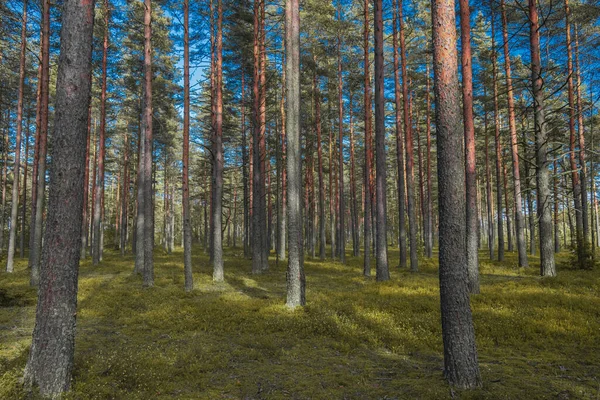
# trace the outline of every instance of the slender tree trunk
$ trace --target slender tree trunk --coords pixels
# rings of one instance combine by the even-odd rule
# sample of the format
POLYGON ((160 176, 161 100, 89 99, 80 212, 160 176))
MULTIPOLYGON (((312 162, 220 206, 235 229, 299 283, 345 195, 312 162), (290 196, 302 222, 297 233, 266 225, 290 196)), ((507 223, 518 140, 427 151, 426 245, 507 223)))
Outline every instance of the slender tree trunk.
POLYGON ((152 30, 151 26, 152 16, 151 0, 144 0, 145 9, 144 20, 144 100, 144 154, 143 161, 144 165, 143 196, 144 220, 143 231, 138 232, 143 234, 143 249, 144 253, 143 264, 143 285, 146 287, 152 287, 154 283, 154 268, 153 257, 154 235, 154 206, 153 195, 154 197, 152 168, 153 164, 153 135, 152 70, 152 30))
MULTIPOLYGON (((88 218, 89 189, 90 169, 90 152, 91 130, 91 118, 92 106, 91 108, 91 101, 88 110, 87 134, 85 170, 84 175, 83 200, 82 230, 82 235, 81 239, 82 243, 81 248, 81 259, 85 259, 87 256, 87 242, 88 234, 87 236, 88 218)), ((32 212, 32 217, 36 213, 32 212)))
POLYGON ((286 119, 288 138, 287 159, 288 181, 288 223, 289 227, 288 242, 289 252, 287 274, 287 298, 286 303, 289 308, 305 305, 305 283, 302 235, 301 180, 300 112, 300 33, 299 0, 286 0, 286 70, 287 108, 286 119))
POLYGON ((218 0, 218 10, 216 46, 216 77, 215 81, 216 107, 216 124, 215 135, 213 143, 213 155, 215 164, 213 167, 215 172, 213 185, 214 199, 212 220, 214 225, 213 232, 213 281, 220 282, 224 281, 223 258, 222 231, 222 209, 223 187, 223 176, 224 160, 222 139, 223 131, 223 95, 222 89, 223 85, 222 60, 222 23, 223 19, 222 0, 218 0))
POLYGON ((102 81, 100 105, 100 124, 99 147, 98 167, 97 186, 95 194, 95 207, 93 213, 93 233, 92 253, 93 265, 98 265, 101 260, 101 250, 100 245, 101 239, 101 229, 103 224, 102 217, 103 212, 102 208, 104 201, 105 171, 104 165, 105 163, 106 122, 107 75, 107 61, 109 42, 109 5, 108 0, 103 0, 104 16, 104 30, 102 60, 102 81))
MULTIPOLYGON (((281 182, 281 217, 279 221, 279 247, 278 249, 279 259, 285 259, 286 253, 285 255, 287 237, 286 228, 287 213, 286 209, 287 205, 287 178, 286 157, 287 153, 286 146, 287 142, 286 135, 286 115, 285 111, 286 87, 286 70, 284 60, 285 56, 282 56, 282 83, 280 107, 281 123, 281 163, 282 167, 281 182)), ((285 40, 283 40, 282 45, 283 49, 282 54, 285 54, 285 40)))
MULTIPOLYGON (((486 185, 487 220, 489 259, 494 261, 494 254, 495 236, 493 214, 493 206, 492 183, 491 171, 489 157, 489 146, 488 123, 488 114, 487 109, 484 105, 484 116, 485 152, 486 185)), ((484 98, 487 98, 487 92, 484 85, 484 98)))
POLYGON ((433 0, 432 5, 433 37, 436 108, 436 121, 438 144, 438 180, 443 183, 439 188, 440 245, 439 254, 440 270, 439 268, 443 343, 444 343, 444 373, 450 384, 465 389, 473 388, 481 386, 473 323, 469 300, 468 276, 466 255, 466 228, 464 223, 466 215, 464 182, 465 176, 463 149, 463 138, 460 114, 457 49, 456 51, 455 8, 454 0, 433 0))
POLYGON ((432 258, 433 254, 433 211, 432 178, 431 170, 432 165, 431 160, 431 113, 430 82, 429 61, 428 59, 426 70, 427 77, 426 80, 426 121, 427 143, 427 210, 426 217, 427 215, 426 223, 427 229, 425 251, 426 258, 432 258))
POLYGON ((581 203, 584 251, 586 248, 587 250, 589 234, 588 204, 587 181, 586 148, 585 141, 584 118, 584 113, 582 101, 581 90, 582 85, 580 65, 579 62, 579 42, 577 25, 575 25, 575 66, 577 82, 576 90, 577 102, 578 128, 579 154, 581 193, 581 203))
POLYGON ((13 171, 13 181, 12 194, 11 213, 9 231, 9 244, 6 271, 10 273, 14 272, 14 258, 16 243, 16 231, 18 223, 19 190, 20 176, 21 150, 21 143, 23 119, 23 103, 26 68, 27 24, 27 1, 23 1, 23 5, 20 58, 19 83, 17 110, 16 133, 15 155, 13 171))
POLYGON ((550 186, 550 174, 548 156, 548 135, 546 129, 544 110, 543 79, 541 74, 540 37, 536 0, 529 0, 530 39, 531 61, 532 72, 531 76, 534 101, 536 142, 537 180, 537 197, 540 244, 541 276, 556 276, 553 241, 550 186))
MULTIPOLYGON (((407 71, 407 53, 405 41, 404 29, 402 0, 397 0, 401 2, 398 13, 399 25, 399 32, 403 96, 404 128, 406 147, 406 184, 409 226, 410 260, 410 268, 412 272, 418 271, 417 240, 417 228, 414 181, 414 165, 412 124, 409 103, 409 79, 407 71)), ((379 219, 377 223, 379 227, 379 219)), ((384 163, 383 168, 386 168, 384 163)), ((377 168, 379 171, 379 164, 377 168)))
POLYGON ((325 189, 323 173, 322 129, 321 120, 321 108, 320 93, 318 89, 318 79, 316 69, 315 70, 313 78, 313 90, 315 101, 316 132, 318 165, 319 193, 319 254, 320 260, 325 260, 326 254, 326 250, 325 203, 325 189))
POLYGON ((26 215, 27 193, 28 165, 29 152, 30 132, 30 122, 28 116, 26 123, 25 153, 24 162, 24 175, 22 192, 21 215, 20 243, 19 249, 20 253, 19 255, 21 259, 24 258, 25 240, 26 215))
POLYGON ((476 173, 476 156, 475 133, 473 109, 473 79, 470 32, 470 13, 469 0, 460 0, 461 47, 463 109, 465 145, 466 193, 467 265, 469 277, 469 291, 475 294, 479 293, 479 265, 477 237, 478 239, 476 173))
POLYGON ((372 232, 371 194, 372 148, 372 137, 371 114, 372 110, 371 95, 370 70, 369 49, 370 49, 369 16, 369 0, 364 0, 364 97, 365 119, 364 123, 365 139, 364 138, 365 154, 364 189, 364 253, 363 274, 367 277, 371 275, 371 254, 372 232))
POLYGON ((508 107, 512 162, 513 169, 515 221, 516 231, 516 237, 519 265, 521 267, 528 267, 527 252, 524 231, 525 224, 522 209, 522 199, 517 138, 513 87, 511 73, 511 63, 509 51, 508 25, 506 11, 505 0, 501 0, 502 18, 504 45, 504 55, 506 84, 508 107))
POLYGON ((570 9, 568 0, 564 0, 565 12, 565 25, 567 49, 567 86, 568 94, 569 114, 570 150, 569 154, 575 214, 575 232, 577 248, 578 260, 580 268, 584 267, 585 263, 585 242, 586 238, 584 230, 582 200, 582 185, 580 184, 576 152, 576 132, 575 128, 576 120, 576 114, 573 77, 574 73, 573 69, 571 31, 570 22, 570 9))
POLYGON ((404 155, 404 139, 401 125, 402 121, 401 102, 400 70, 398 48, 398 16, 399 12, 398 2, 403 0, 393 0, 394 15, 393 22, 393 43, 394 53, 393 57, 394 69, 395 93, 395 118, 396 140, 397 174, 398 210, 399 244, 399 250, 400 254, 399 267, 404 269, 407 265, 406 233, 405 194, 405 175, 404 170, 405 166, 404 155))
MULTIPOLYGON (((338 173, 339 177, 339 195, 338 199, 339 209, 338 215, 339 221, 339 228, 338 251, 341 263, 345 264, 346 260, 345 259, 345 210, 344 187, 344 172, 343 149, 343 138, 344 134, 343 123, 343 80, 342 76, 343 72, 342 66, 341 45, 341 39, 339 31, 338 33, 337 43, 338 69, 338 115, 339 145, 338 155, 339 159, 338 173)), ((342 21, 342 14, 341 3, 338 2, 338 20, 342 21)))
POLYGON ((125 256, 128 239, 128 220, 129 208, 130 174, 129 159, 130 155, 129 136, 126 129, 123 134, 124 138, 123 140, 124 146, 123 175, 121 197, 121 218, 120 243, 121 255, 125 256))
POLYGON ((77 299, 77 285, 80 256, 83 198, 82 189, 83 185, 88 107, 90 100, 90 85, 92 41, 94 18, 94 1, 83 2, 72 0, 64 0, 62 11, 61 50, 58 67, 51 169, 50 174, 51 184, 39 290, 32 344, 23 379, 28 387, 36 386, 43 397, 57 398, 70 387, 74 353, 77 299))
POLYGON ((262 53, 263 49, 262 25, 264 21, 261 17, 264 0, 256 0, 254 6, 254 66, 253 89, 254 105, 253 116, 254 124, 253 147, 253 222, 252 237, 253 241, 252 246, 253 251, 252 268, 253 273, 262 273, 268 269, 267 251, 265 247, 266 239, 265 172, 265 160, 266 156, 265 149, 265 102, 263 86, 264 76, 263 72, 264 62, 262 53))
POLYGON ((504 238, 503 215, 503 207, 502 200, 503 196, 502 185, 502 147, 500 137, 500 130, 498 92, 498 79, 497 56, 495 42, 495 18, 492 5, 490 1, 492 11, 491 20, 492 53, 493 75, 493 87, 494 109, 495 144, 496 166, 496 195, 497 211, 498 261, 504 261, 504 238))
POLYGON ((243 164, 242 169, 242 173, 244 213, 244 218, 243 225, 244 235, 243 240, 244 256, 248 257, 250 252, 249 243, 250 224, 249 201, 249 196, 251 192, 248 187, 249 180, 248 165, 250 162, 247 151, 246 121, 245 104, 246 99, 245 92, 245 76, 242 70, 241 75, 241 101, 240 105, 241 109, 241 122, 242 144, 241 152, 243 164))
POLYGON ((351 202, 351 209, 352 213, 351 215, 352 227, 353 249, 353 256, 358 257, 360 252, 359 235, 358 210, 357 200, 356 179, 355 152, 354 132, 353 111, 353 93, 350 91, 349 102, 349 113, 350 135, 350 180, 351 202))
MULTIPOLYGON (((185 291, 189 292, 193 290, 192 258, 192 238, 189 191, 189 144, 190 114, 190 92, 189 39, 189 0, 184 0, 184 100, 184 114, 183 137, 183 151, 182 194, 183 220, 184 267, 185 286, 185 291)), ((242 94, 242 102, 244 101, 242 94)))
MULTIPOLYGON (((375 121, 377 165, 376 170, 377 220, 376 260, 377 272, 376 277, 378 281, 385 281, 390 279, 388 263, 387 244, 387 202, 386 179, 387 172, 385 146, 385 109, 384 86, 383 19, 382 0, 375 0, 375 6, 374 10, 375 16, 374 28, 375 46, 375 121)), ((415 259, 412 261, 412 254, 413 228, 417 227, 413 225, 411 228, 411 269, 416 271, 416 248, 415 251, 415 259)), ((414 229, 414 238, 416 243, 416 229, 414 229)), ((409 215, 410 213, 410 200, 409 202, 409 215)))
POLYGON ((511 213, 509 201, 508 196, 508 174, 506 165, 503 161, 503 173, 504 197, 506 212, 507 235, 508 249, 509 253, 513 251, 513 242, 512 240, 513 232, 511 224, 511 213))

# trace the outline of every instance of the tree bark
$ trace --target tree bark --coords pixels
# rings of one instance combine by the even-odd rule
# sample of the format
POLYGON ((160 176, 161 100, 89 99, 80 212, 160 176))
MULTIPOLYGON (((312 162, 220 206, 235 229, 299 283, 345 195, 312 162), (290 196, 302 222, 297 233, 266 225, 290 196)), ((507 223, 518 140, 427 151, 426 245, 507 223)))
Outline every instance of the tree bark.
POLYGON ((572 185, 575 215, 575 233, 579 268, 585 267, 585 242, 582 201, 582 187, 579 178, 576 150, 575 111, 576 113, 574 93, 572 49, 570 18, 570 9, 568 0, 564 0, 565 14, 565 26, 567 50, 567 83, 569 114, 569 139, 570 147, 569 158, 571 171, 571 181, 572 185))
POLYGON ((497 57, 495 41, 495 19, 493 7, 490 0, 491 10, 492 8, 491 17, 492 56, 493 72, 493 88, 494 110, 495 145, 496 167, 496 192, 497 214, 497 225, 498 247, 497 251, 498 257, 498 261, 504 261, 504 238, 503 215, 503 207, 502 200, 503 196, 502 185, 502 147, 500 137, 499 107, 498 96, 498 78, 497 57))
POLYGON ((466 224, 467 234, 466 238, 467 260, 467 266, 469 277, 469 291, 474 294, 479 293, 479 268, 478 245, 477 199, 476 180, 476 156, 475 133, 473 109, 473 79, 470 30, 470 9, 469 0, 460 0, 461 47, 463 110, 465 143, 466 193, 466 224))
POLYGON ((16 245, 16 231, 18 223, 19 191, 20 175, 21 153, 21 145, 23 118, 23 104, 26 68, 27 25, 27 1, 23 1, 22 23, 20 57, 19 82, 17 108, 16 134, 15 157, 13 167, 13 181, 12 194, 11 213, 9 231, 9 244, 6 271, 10 273, 14 272, 14 257, 16 245))
POLYGON ((306 305, 305 294, 304 255, 303 247, 302 232, 301 183, 301 172, 300 119, 300 33, 299 0, 286 0, 286 70, 287 108, 286 119, 288 139, 287 157, 288 193, 288 250, 289 248, 287 275, 287 297, 286 304, 290 309, 306 305))
MULTIPOLYGON (((319 193, 319 254, 320 260, 325 260, 326 254, 326 248, 325 205, 325 189, 323 173, 322 134, 320 93, 318 90, 318 81, 316 69, 316 64, 313 80, 313 90, 315 101, 316 132, 318 165, 319 193)), ((316 62, 316 56, 313 60, 316 62)))
POLYGON ((213 197, 214 201, 212 210, 213 232, 213 281, 220 282, 224 280, 223 257, 222 232, 222 209, 223 187, 223 176, 224 160, 222 139, 223 131, 223 78, 222 65, 223 61, 222 50, 222 23, 223 19, 222 0, 218 0, 217 11, 218 15, 217 20, 215 88, 216 100, 215 108, 216 114, 216 120, 215 133, 213 141, 214 178, 213 187, 213 197))
POLYGON ((143 259, 143 283, 144 287, 152 287, 154 284, 154 268, 153 257, 154 235, 154 225, 153 176, 152 172, 153 160, 153 106, 152 99, 153 95, 152 90, 152 11, 151 0, 144 0, 145 11, 144 16, 144 125, 144 155, 143 159, 144 167, 143 194, 144 224, 142 233, 144 238, 143 243, 144 258, 143 259))
POLYGON ((440 235, 439 262, 442 332, 444 347, 444 373, 450 384, 465 389, 473 388, 481 386, 474 330, 468 292, 468 272, 466 266, 465 192, 464 188, 465 176, 463 144, 463 133, 459 100, 458 65, 456 45, 455 10, 454 0, 433 0, 432 5, 433 39, 436 107, 436 122, 438 142, 438 166, 440 235))
POLYGON ((400 70, 398 48, 398 16, 399 12, 398 2, 402 2, 402 0, 393 0, 394 15, 393 26, 393 43, 394 53, 393 60, 394 66, 395 96, 395 118, 396 140, 397 176, 398 209, 399 243, 399 267, 404 269, 407 265, 406 233, 405 192, 405 175, 404 171, 405 167, 404 154, 404 139, 401 125, 402 121, 401 106, 401 90, 399 74, 400 70))
POLYGON ((182 194, 183 220, 184 265, 185 291, 190 292, 193 288, 192 259, 192 238, 189 191, 189 149, 190 109, 190 86, 189 45, 189 0, 184 0, 184 103, 183 147, 183 151, 182 194))
POLYGON ((511 64, 509 52, 508 25, 506 11, 505 0, 501 0, 502 20, 504 44, 504 58, 507 96, 511 145, 511 152, 513 168, 514 196, 514 209, 516 232, 516 238, 519 267, 528 267, 527 252, 524 231, 525 224, 522 209, 522 197, 520 175, 515 112, 513 87, 511 73, 511 64))
POLYGON ((540 28, 536 0, 529 0, 530 39, 532 92, 534 97, 535 126, 536 140, 537 182, 537 197, 540 244, 541 276, 556 276, 556 270, 554 256, 554 250, 552 226, 552 217, 550 187, 550 174, 548 156, 548 134, 546 130, 543 87, 543 79, 541 73, 542 67, 540 53, 540 28))
POLYGON ((371 114, 372 110, 371 95, 370 70, 369 49, 370 49, 369 16, 369 0, 364 0, 364 98, 365 118, 364 125, 365 137, 364 141, 365 151, 364 195, 364 252, 363 275, 369 277, 371 274, 371 254, 372 232, 371 193, 372 147, 372 137, 371 114))
MULTIPOLYGON (((417 224, 415 198, 414 177, 414 161, 412 121, 409 104, 409 79, 407 71, 407 51, 405 41, 403 16, 402 5, 402 0, 397 0, 401 2, 398 13, 399 25, 399 32, 401 63, 404 119, 404 128, 406 147, 406 180, 407 206, 409 224, 410 262, 410 268, 412 272, 418 271, 417 234, 417 224)), ((378 163, 377 169, 380 168, 378 163)))
MULTIPOLYGON (((339 207, 338 218, 339 222, 338 249, 339 256, 341 264, 345 264, 345 210, 344 187, 344 173, 343 150, 343 138, 344 134, 343 123, 343 75, 341 49, 341 37, 338 32, 337 44, 338 68, 338 115, 339 145, 338 155, 339 159, 338 169, 339 181, 338 203, 339 207)), ((342 14, 341 3, 338 3, 338 20, 342 21, 342 14)))
POLYGON ((37 387, 42 396, 56 398, 70 387, 74 352, 76 319, 78 271, 80 256, 83 198, 84 168, 88 109, 90 97, 92 39, 94 19, 94 1, 65 0, 63 4, 60 56, 58 66, 52 157, 47 224, 44 240, 40 285, 32 343, 24 378, 27 385, 37 387))
POLYGON ((101 229, 103 229, 103 222, 102 218, 103 213, 105 178, 105 155, 106 133, 106 110, 107 88, 107 60, 109 44, 109 4, 108 0, 103 0, 104 16, 104 30, 102 60, 102 80, 100 106, 100 123, 99 148, 97 186, 95 194, 95 206, 93 220, 93 231, 94 229, 92 248, 92 255, 93 265, 97 266, 101 262, 102 251, 100 246, 101 242, 101 229))
MULTIPOLYGON (((387 175, 385 139, 385 112, 384 79, 383 19, 382 0, 375 0, 375 5, 374 9, 375 17, 374 25, 375 47, 375 129, 377 162, 376 171, 377 224, 376 235, 377 235, 376 246, 376 277, 377 281, 386 281, 390 279, 387 249, 387 202, 386 179, 387 175)), ((414 264, 411 256, 411 269, 416 270, 416 248, 414 264)), ((415 228, 415 243, 416 241, 416 226, 412 226, 415 228)), ((411 228, 411 243, 413 233, 411 228)))

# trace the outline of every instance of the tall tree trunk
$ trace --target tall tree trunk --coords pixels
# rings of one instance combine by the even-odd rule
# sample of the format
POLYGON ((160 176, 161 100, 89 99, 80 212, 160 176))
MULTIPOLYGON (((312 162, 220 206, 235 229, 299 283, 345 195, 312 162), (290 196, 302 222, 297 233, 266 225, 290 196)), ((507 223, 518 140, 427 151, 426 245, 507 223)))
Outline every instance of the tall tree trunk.
POLYGON ((478 239, 476 173, 476 156, 475 133, 473 109, 473 79, 470 32, 470 11, 469 0, 460 0, 461 47, 463 110, 465 143, 466 193, 466 216, 467 266, 469 278, 469 291, 475 294, 479 293, 479 274, 478 239))
POLYGON ((247 150, 246 121, 245 103, 246 99, 245 92, 245 76, 242 70, 241 75, 241 100, 240 104, 241 110, 241 128, 242 138, 241 151, 243 164, 242 169, 242 177, 244 202, 244 218, 243 225, 244 235, 243 240, 244 256, 248 257, 250 252, 249 241, 250 225, 249 198, 251 191, 248 186, 249 182, 249 177, 248 166, 250 162, 247 150))
MULTIPOLYGON (((81 248, 81 254, 80 258, 85 259, 87 256, 88 222, 89 218, 88 210, 89 196, 90 163, 91 125, 91 114, 92 112, 91 101, 88 110, 87 133, 86 154, 83 191, 83 197, 82 234, 81 239, 82 243, 81 248)), ((35 213, 32 209, 32 218, 34 218, 35 213)))
POLYGON ((372 151, 371 118, 372 107, 371 98, 370 68, 369 51, 370 47, 369 18, 369 0, 364 0, 364 101, 365 117, 364 125, 365 137, 364 141, 365 153, 364 192, 364 253, 363 274, 367 277, 371 275, 371 244, 372 240, 371 187, 371 181, 372 159, 371 155, 372 151))
POLYGON ((74 353, 77 299, 77 285, 80 256, 83 198, 83 185, 88 107, 90 100, 90 85, 92 42, 94 18, 94 1, 65 0, 62 9, 61 49, 58 67, 52 157, 47 225, 45 232, 40 284, 32 344, 23 379, 29 387, 36 386, 42 396, 56 398, 70 387, 74 353))
MULTIPOLYGON (((417 240, 417 226, 415 198, 414 175, 413 134, 409 103, 409 79, 407 71, 407 51, 405 42, 402 0, 397 0, 401 2, 398 13, 399 25, 399 32, 403 96, 404 128, 406 147, 406 184, 409 225, 410 263, 410 268, 412 272, 418 271, 417 240)), ((379 171, 379 163, 377 168, 379 171)), ((379 227, 379 221, 377 223, 379 227)))
POLYGON ((23 106, 26 66, 27 26, 27 1, 23 1, 22 25, 21 36, 20 61, 17 112, 15 154, 13 172, 13 180, 12 195, 11 212, 9 232, 9 244, 6 271, 10 273, 14 272, 14 258, 16 243, 16 231, 18 223, 19 190, 20 176, 21 150, 21 143, 23 119, 23 106))
POLYGON ((398 2, 402 2, 402 0, 393 0, 394 15, 393 22, 393 41, 394 53, 393 57, 394 69, 395 95, 395 118, 396 140, 397 176, 398 209, 399 243, 399 268, 406 268, 407 262, 405 208, 405 175, 404 170, 405 166, 404 155, 404 139, 401 125, 402 121, 401 104, 401 89, 399 76, 400 72, 398 48, 398 16, 399 12, 398 2))
POLYGON ((184 267, 185 291, 189 292, 193 290, 192 257, 192 241, 191 220, 189 190, 189 149, 190 109, 190 92, 189 39, 189 0, 184 0, 184 98, 184 114, 183 137, 183 151, 182 194, 183 220, 184 267))
POLYGON ((143 159, 144 165, 143 196, 144 218, 145 222, 143 228, 144 245, 143 246, 144 256, 143 263, 144 267, 143 272, 143 285, 150 288, 154 283, 154 269, 153 256, 154 234, 154 197, 152 168, 153 164, 153 134, 152 71, 152 30, 151 26, 152 16, 151 0, 144 0, 145 9, 144 18, 144 102, 144 155, 143 159))
POLYGON ((128 226, 129 202, 130 180, 130 168, 129 164, 130 152, 129 136, 127 131, 125 130, 123 134, 124 138, 123 140, 124 146, 123 175, 121 197, 121 218, 120 243, 121 255, 125 256, 128 239, 128 226))
MULTIPOLYGON (((375 278, 379 281, 385 281, 390 279, 387 249, 387 202, 386 179, 387 175, 385 137, 385 108, 384 85, 383 20, 382 0, 375 0, 374 12, 375 16, 374 26, 375 46, 375 129, 377 162, 376 173, 377 215, 376 233, 377 237, 376 244, 376 267, 377 273, 375 278)), ((412 260, 412 245, 413 227, 416 243, 416 225, 411 228, 411 269, 416 270, 416 248, 415 251, 415 261, 412 260)), ((409 215, 410 213, 410 201, 409 203, 409 215)))
POLYGON ((580 185, 576 152, 576 132, 575 130, 576 118, 575 98, 574 93, 572 49, 570 19, 570 9, 568 0, 564 0, 565 14, 565 24, 567 51, 567 84, 568 96, 569 114, 570 150, 569 155, 570 163, 575 215, 575 232, 577 248, 578 260, 580 268, 584 267, 585 263, 585 241, 582 202, 582 185, 580 185))
POLYGON ((106 120, 107 79, 107 61, 109 42, 109 4, 108 0, 103 0, 104 16, 104 30, 102 60, 102 81, 100 105, 100 124, 99 147, 97 187, 95 195, 95 206, 93 220, 93 231, 94 229, 92 248, 92 255, 93 265, 98 265, 101 260, 101 250, 100 245, 101 239, 101 231, 103 223, 102 219, 104 199, 105 173, 105 166, 106 120))
POLYGON ((350 91, 349 100, 349 113, 350 135, 350 176, 351 206, 352 237, 353 239, 353 256, 358 257, 360 252, 359 235, 358 210, 357 200, 356 181, 355 151, 354 134, 353 109, 353 93, 350 91))
MULTIPOLYGON (((589 234, 588 204, 587 181, 587 170, 585 150, 586 148, 585 141, 584 118, 584 113, 581 92, 582 83, 579 59, 579 42, 577 25, 575 25, 575 67, 577 82, 576 90, 577 102, 578 128, 579 153, 580 175, 580 181, 582 220, 584 250, 587 250, 589 234)), ((589 255, 585 254, 586 258, 589 255)))
POLYGON ((4 132, 3 161, 2 180, 2 198, 0 222, 0 260, 2 256, 4 251, 4 229, 6 214, 6 199, 7 177, 8 163, 9 141, 9 133, 7 128, 4 132))
MULTIPOLYGON (((282 83, 280 107, 281 123, 281 163, 282 167, 281 182, 281 217, 279 221, 279 247, 277 251, 280 259, 285 259, 286 241, 287 237, 286 228, 287 213, 286 209, 287 205, 287 177, 286 158, 287 154, 286 147, 287 142, 286 135, 286 117, 285 110, 286 88, 286 71, 284 58, 286 56, 282 56, 282 83)), ((283 40, 282 45, 283 49, 282 54, 285 54, 285 40, 283 40)))
MULTIPOLYGON (((488 242, 489 259, 494 261, 494 256, 495 236, 493 214, 492 181, 489 154, 489 146, 488 123, 488 114, 487 109, 484 104, 484 116, 485 152, 486 187, 487 218, 488 242)), ((487 98, 487 92, 484 85, 484 98, 487 98)))
POLYGON ((20 242, 19 248, 20 252, 19 256, 21 259, 24 258, 25 241, 26 216, 27 192, 28 167, 29 152, 30 134, 30 126, 29 115, 26 122, 25 154, 24 161, 24 173, 22 193, 21 214, 20 242))
MULTIPOLYGON (((340 261, 343 265, 346 262, 345 257, 345 210, 344 187, 344 173, 343 150, 343 138, 344 134, 343 123, 343 77, 341 46, 341 37, 338 31, 337 43, 338 71, 338 115, 339 145, 338 155, 339 159, 338 169, 339 181, 338 203, 339 207, 338 217, 339 221, 338 250, 340 261)), ((338 1, 338 20, 342 21, 342 12, 341 3, 338 1)))
POLYGON ((437 134, 438 142, 438 181, 445 183, 439 186, 439 201, 440 235, 439 262, 442 332, 444 347, 444 373, 450 384, 465 389, 481 386, 472 316, 469 303, 468 272, 466 266, 466 228, 464 223, 466 216, 464 181, 465 175, 463 148, 463 136, 460 113, 455 21, 455 0, 433 0, 432 5, 433 37, 437 134))
MULTIPOLYGON (((321 108, 320 93, 318 90, 318 81, 316 67, 316 65, 313 80, 313 90, 315 101, 316 132, 318 165, 319 193, 319 254, 320 260, 325 260, 326 254, 326 229, 325 224, 326 220, 325 215, 325 190, 323 172, 322 136, 321 113, 321 108)), ((316 56, 314 60, 316 63, 316 56)))
POLYGON ((490 4, 492 12, 491 15, 492 60, 493 68, 493 89, 494 111, 495 145, 496 167, 496 199, 497 211, 498 261, 504 261, 504 238, 503 215, 503 207, 502 200, 503 196, 502 185, 502 147, 500 137, 499 104, 498 97, 498 78, 497 57, 495 41, 495 17, 492 4, 492 0, 490 0, 490 4))
POLYGON ((519 267, 528 267, 527 251, 524 233, 525 224, 522 209, 522 197, 520 175, 515 112, 513 87, 511 73, 511 63, 509 51, 508 25, 506 11, 505 0, 501 0, 502 20, 504 44, 504 56, 506 84, 508 107, 508 115, 511 145, 511 151, 513 171, 514 193, 514 209, 516 233, 516 238, 519 267))
POLYGON ((305 283, 302 235, 301 180, 301 172, 300 119, 300 33, 299 0, 286 0, 286 70, 287 108, 286 119, 288 139, 287 157, 288 193, 288 250, 289 248, 287 275, 287 298, 286 303, 289 308, 305 305, 305 283))
POLYGON ((432 258, 433 254, 433 205, 431 165, 431 114, 430 81, 429 61, 428 59, 426 70, 427 77, 426 80, 426 121, 427 143, 427 199, 426 228, 427 226, 426 235, 425 254, 427 258, 432 258))
POLYGON ((223 258, 222 231, 222 209, 223 187, 223 176, 224 160, 222 139, 223 131, 223 96, 222 92, 223 82, 222 64, 223 60, 222 55, 222 23, 223 19, 222 0, 218 0, 217 11, 218 15, 217 24, 216 51, 216 77, 215 81, 216 107, 216 126, 213 144, 214 169, 213 196, 214 201, 212 210, 213 212, 212 218, 214 226, 213 231, 213 281, 220 282, 224 281, 223 258))
POLYGON ((253 251, 252 268, 253 273, 262 273, 268 269, 267 250, 265 250, 266 236, 266 220, 265 215, 266 211, 265 200, 265 147, 265 103, 263 86, 264 75, 262 69, 264 65, 262 52, 263 48, 262 26, 264 22, 261 14, 264 6, 264 0, 255 0, 254 9, 254 61, 253 94, 254 101, 253 118, 254 131, 253 136, 253 212, 252 247, 253 251))
POLYGON ((550 185, 550 174, 548 156, 548 135, 546 129, 544 109, 543 80, 541 73, 540 40, 539 23, 536 0, 529 0, 530 40, 531 62, 532 72, 531 76, 534 101, 536 144, 537 178, 539 234, 540 240, 541 276, 556 276, 554 253, 552 223, 550 185))

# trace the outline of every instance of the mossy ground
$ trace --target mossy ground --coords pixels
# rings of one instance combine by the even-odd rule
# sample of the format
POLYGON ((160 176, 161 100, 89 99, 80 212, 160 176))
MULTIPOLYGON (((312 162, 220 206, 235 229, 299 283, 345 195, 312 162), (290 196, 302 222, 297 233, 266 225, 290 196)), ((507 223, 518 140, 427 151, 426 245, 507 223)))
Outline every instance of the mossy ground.
MULTIPOLYGON (((508 253, 506 263, 488 262, 482 253, 481 294, 471 298, 484 388, 466 393, 450 388, 442 377, 442 349, 436 260, 421 260, 419 274, 393 269, 391 282, 381 283, 362 277, 362 258, 349 258, 348 265, 306 259, 307 307, 292 312, 284 307, 286 262, 272 260, 269 272, 258 276, 250 274, 250 263, 239 250, 227 250, 225 260, 226 284, 214 285, 207 257, 198 249, 194 255, 195 289, 190 295, 183 292, 182 253, 167 255, 156 251, 155 288, 142 290, 140 277, 132 275, 133 259, 108 252, 99 268, 83 261, 80 273, 79 304, 73 389, 68 399, 142 399, 165 398, 198 399, 435 399, 439 398, 496 399, 600 398, 600 271, 582 271, 569 269, 567 254, 559 256, 559 278, 540 279, 535 257, 529 270, 517 269, 515 253, 508 253)), ((30 345, 37 292, 29 287, 25 260, 18 262, 15 274, 0 273, 0 399, 17 399, 23 397, 19 382, 30 345)), ((398 253, 390 250, 392 264, 397 263, 398 253)))

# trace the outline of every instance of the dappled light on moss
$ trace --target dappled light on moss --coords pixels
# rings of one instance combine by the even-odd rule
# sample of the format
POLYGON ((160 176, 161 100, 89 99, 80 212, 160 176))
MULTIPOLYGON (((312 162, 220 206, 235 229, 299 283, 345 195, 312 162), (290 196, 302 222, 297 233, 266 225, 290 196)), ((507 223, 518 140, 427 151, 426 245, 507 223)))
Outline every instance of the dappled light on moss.
MULTIPOLYGON (((419 274, 393 269, 391 282, 380 283, 362 276, 362 258, 348 258, 348 265, 306 259, 308 306, 291 312, 285 305, 285 263, 271 260, 269 271, 259 276, 250 274, 251 263, 232 250, 225 257, 225 283, 214 285, 208 259, 200 250, 194 253, 194 291, 184 294, 182 252, 167 255, 157 252, 155 288, 142 289, 141 278, 131 273, 134 259, 107 252, 104 262, 97 268, 84 261, 80 274, 79 305, 73 390, 68 399, 138 399, 161 398, 204 399, 308 399, 449 398, 450 390, 442 377, 442 352, 437 269, 436 260, 422 260, 419 274)), ((527 270, 514 267, 516 255, 508 252, 506 263, 489 262, 482 256, 482 294, 471 297, 484 387, 473 392, 455 392, 461 399, 552 398, 567 391, 572 398, 597 398, 600 375, 600 275, 598 271, 559 270, 558 279, 538 278, 535 258, 527 270)), ((37 294, 28 285, 27 262, 18 262, 15 275, 0 274, 1 307, 0 312, 0 399, 17 399, 25 397, 19 385, 30 342, 37 294)), ((392 265, 397 265, 398 252, 390 251, 392 265)))

